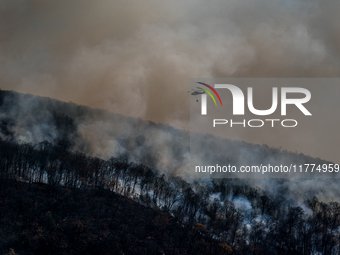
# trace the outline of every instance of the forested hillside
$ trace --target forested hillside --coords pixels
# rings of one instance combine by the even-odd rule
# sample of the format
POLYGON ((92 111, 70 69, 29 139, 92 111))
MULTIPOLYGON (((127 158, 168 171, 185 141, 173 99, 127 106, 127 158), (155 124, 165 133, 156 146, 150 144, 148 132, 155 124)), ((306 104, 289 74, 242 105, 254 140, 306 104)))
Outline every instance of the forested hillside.
POLYGON ((286 200, 284 194, 274 197, 269 192, 248 186, 232 179, 214 179, 189 182, 170 174, 165 174, 141 164, 130 163, 124 158, 113 158, 105 160, 76 153, 67 152, 63 146, 43 142, 36 145, 16 143, 0 140, 1 214, 1 223, 2 249, 11 248, 41 252, 51 246, 67 254, 67 250, 76 246, 80 249, 79 254, 87 249, 103 249, 104 254, 111 249, 121 249, 126 254, 139 254, 134 247, 145 247, 150 242, 154 245, 154 249, 167 249, 168 254, 207 254, 224 247, 226 252, 233 250, 233 254, 317 254, 337 254, 339 250, 340 204, 336 202, 324 203, 315 198, 306 201, 300 206, 295 205, 286 200), (143 218, 150 214, 160 215, 161 226, 157 226, 157 217, 143 218), (147 224, 151 224, 151 230, 136 231, 136 227, 146 228, 147 224), (128 238, 119 237, 125 226, 126 236, 131 236, 131 244, 128 238), (110 247, 106 242, 111 243, 108 238, 119 238, 110 247), (203 246, 193 246, 198 249, 193 253, 192 240, 203 246), (142 211, 149 210, 141 205, 154 209, 148 213, 142 211), (163 245, 158 246, 152 242, 159 242, 163 245), (77 242, 84 242, 79 248, 77 242), (70 235, 77 239, 73 242, 70 235), (163 235, 171 235, 169 239, 163 235), (25 240, 23 244, 17 240, 25 240))
MULTIPOLYGON (((178 130, 164 124, 157 124, 55 100, 5 91, 0 92, 0 171, 1 185, 0 208, 1 215, 0 238, 1 252, 6 253, 11 248, 19 254, 79 254, 95 249, 106 255, 115 249, 123 254, 137 254, 138 249, 147 254, 229 254, 336 254, 340 253, 340 207, 337 181, 332 179, 271 179, 267 180, 239 179, 193 179, 187 171, 189 131, 178 130), (46 253, 46 247, 55 247, 46 253)), ((216 150, 215 159, 234 164, 271 160, 279 162, 287 159, 302 162, 325 162, 320 159, 314 159, 305 155, 238 141, 224 140, 208 135, 201 135, 204 141, 216 150)))
MULTIPOLYGON (((176 129, 166 124, 157 124, 153 122, 112 113, 107 111, 77 105, 73 103, 67 103, 52 99, 8 91, 0 91, 0 137, 4 139, 19 142, 28 142, 34 144, 45 141, 55 144, 62 143, 70 150, 105 159, 112 157, 126 157, 129 161, 141 163, 151 168, 155 168, 161 171, 183 176, 189 176, 193 173, 189 171, 190 147, 190 131, 176 129)), ((302 154, 295 153, 277 148, 271 148, 264 144, 262 145, 251 144, 241 141, 223 139, 207 134, 200 134, 192 133, 191 137, 202 142, 195 154, 205 164, 213 163, 239 165, 257 165, 269 163, 283 164, 287 162, 299 164, 310 163, 320 164, 329 162, 302 154)))
POLYGON ((41 184, 30 184, 14 181, 2 180, 0 191, 0 254, 7 254, 153 254, 230 254, 231 247, 215 239, 199 225, 193 227, 181 224, 168 213, 142 205, 125 196, 102 189, 79 189, 41 184))

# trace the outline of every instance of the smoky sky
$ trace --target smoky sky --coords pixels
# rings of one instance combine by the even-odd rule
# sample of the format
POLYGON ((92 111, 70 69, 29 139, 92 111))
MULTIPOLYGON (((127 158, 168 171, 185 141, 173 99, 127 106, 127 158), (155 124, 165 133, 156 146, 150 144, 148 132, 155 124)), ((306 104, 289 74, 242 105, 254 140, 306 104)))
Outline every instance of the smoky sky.
POLYGON ((193 1, 137 0, 93 1, 87 0, 61 1, 33 0, 0 0, 0 88, 56 98, 67 102, 69 101, 126 115, 169 124, 181 128, 189 128, 189 103, 187 91, 190 85, 190 78, 203 77, 207 78, 230 77, 244 78, 265 77, 302 77, 306 78, 319 77, 340 77, 340 17, 340 3, 332 0, 321 1, 263 0, 233 0, 193 1))

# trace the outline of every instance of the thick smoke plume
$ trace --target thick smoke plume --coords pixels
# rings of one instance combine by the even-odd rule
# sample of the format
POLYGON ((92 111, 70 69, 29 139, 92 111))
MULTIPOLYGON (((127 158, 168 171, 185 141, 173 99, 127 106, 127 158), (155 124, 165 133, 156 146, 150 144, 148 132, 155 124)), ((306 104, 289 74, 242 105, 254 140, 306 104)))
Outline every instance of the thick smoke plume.
MULTIPOLYGON (((189 101, 186 96, 190 77, 340 77, 340 36, 339 17, 340 3, 329 0, 324 1, 238 0, 190 1, 170 2, 154 0, 139 1, 107 0, 100 1, 80 0, 71 1, 13 0, 1 0, 0 5, 0 88, 55 98, 138 118, 169 124, 176 127, 189 129, 189 101)), ((170 144, 178 132, 170 128, 175 135, 171 135, 169 131, 159 131, 145 126, 140 120, 132 119, 116 126, 95 112, 89 117, 80 114, 76 121, 77 133, 74 137, 73 149, 104 157, 123 154, 133 147, 135 159, 145 158, 146 148, 159 168, 171 166, 180 173, 183 161, 188 155, 184 150, 172 150, 170 144), (132 133, 136 139, 129 139, 132 133)), ((7 112, 15 123, 9 123, 16 139, 31 142, 54 140, 60 135, 53 122, 53 113, 43 110, 32 119, 30 113, 43 109, 32 100, 30 104, 18 105, 20 110, 14 114, 7 112)), ((288 189, 309 191, 319 183, 325 190, 314 191, 328 199, 332 196, 332 186, 313 180, 299 184, 296 180, 282 186, 288 189)), ((263 181, 264 187, 282 192, 271 182, 263 181)), ((74 106, 74 112, 64 112, 68 117, 79 114, 74 106)), ((189 145, 182 141, 184 147, 189 145)), ((1 135, 6 137, 6 132, 1 135)))
MULTIPOLYGON (((168 125, 160 124, 136 118, 132 118, 121 115, 64 102, 34 96, 2 91, 0 95, 0 137, 4 140, 36 144, 45 141, 55 144, 62 143, 68 150, 83 153, 105 159, 112 157, 125 158, 131 162, 141 163, 158 170, 182 177, 191 182, 195 176, 190 165, 190 132, 176 129, 168 125)), ((194 134, 201 139, 197 161, 202 163, 202 165, 219 163, 221 165, 257 165, 268 163, 275 165, 294 163, 298 164, 311 163, 324 164, 329 162, 303 155, 268 147, 220 138, 205 134, 194 134)), ((302 204, 305 199, 315 196, 324 201, 338 200, 340 196, 337 186, 339 180, 330 178, 320 179, 256 179, 242 179, 234 182, 241 184, 249 184, 254 187, 259 187, 278 198, 282 197, 294 204, 302 204)), ((198 176, 202 182, 209 182, 211 175, 207 173, 198 176)))
POLYGON ((277 0, 233 1, 189 1, 171 2, 151 0, 142 1, 88 1, 46 1, 2 0, 0 6, 0 57, 0 80, 2 88, 56 98, 131 116, 170 124, 182 128, 187 128, 189 116, 187 94, 189 78, 202 77, 338 77, 340 73, 339 65, 340 43, 339 18, 338 16, 340 3, 332 1, 283 1, 277 0))

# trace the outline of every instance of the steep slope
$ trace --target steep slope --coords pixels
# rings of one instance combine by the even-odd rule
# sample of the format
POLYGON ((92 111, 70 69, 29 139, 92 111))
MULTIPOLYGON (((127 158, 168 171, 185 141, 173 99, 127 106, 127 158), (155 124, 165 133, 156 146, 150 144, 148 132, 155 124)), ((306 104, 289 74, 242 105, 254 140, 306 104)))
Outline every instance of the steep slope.
POLYGON ((207 236, 203 236, 199 228, 193 228, 179 224, 172 216, 165 212, 142 205, 128 198, 103 189, 94 190, 74 189, 57 186, 53 186, 42 184, 30 184, 14 181, 2 182, 0 190, 0 253, 5 254, 12 249, 18 254, 164 254, 227 254, 223 247, 228 247, 207 236))

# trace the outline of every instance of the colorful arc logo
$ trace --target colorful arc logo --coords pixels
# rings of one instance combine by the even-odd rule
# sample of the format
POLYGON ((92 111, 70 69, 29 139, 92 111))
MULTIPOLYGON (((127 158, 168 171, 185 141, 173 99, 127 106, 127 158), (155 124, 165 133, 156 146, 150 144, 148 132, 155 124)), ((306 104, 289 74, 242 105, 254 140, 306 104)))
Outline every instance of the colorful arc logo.
MULTIPOLYGON (((216 90, 211 86, 207 84, 201 82, 197 82, 197 83, 205 86, 213 91, 218 98, 221 105, 222 107, 222 102, 220 97, 216 90)), ((210 96, 213 100, 215 104, 216 107, 217 105, 216 101, 214 97, 211 93, 211 92, 205 89, 198 87, 196 88, 200 89, 210 95, 210 96)))

